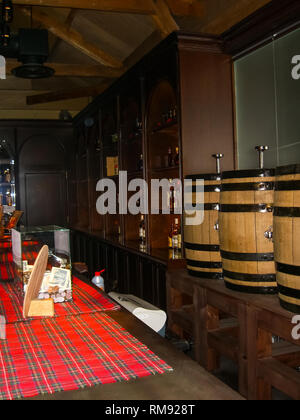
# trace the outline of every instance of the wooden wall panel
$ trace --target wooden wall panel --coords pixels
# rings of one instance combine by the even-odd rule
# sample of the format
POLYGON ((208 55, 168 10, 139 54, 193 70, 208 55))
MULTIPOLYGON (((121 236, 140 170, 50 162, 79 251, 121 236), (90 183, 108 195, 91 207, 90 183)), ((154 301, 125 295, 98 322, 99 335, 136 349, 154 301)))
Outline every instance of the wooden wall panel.
POLYGON ((232 73, 232 65, 231 58, 227 55, 208 52, 196 52, 192 50, 179 51, 180 72, 182 76, 180 80, 181 98, 182 136, 183 169, 184 175, 215 172, 216 168, 215 161, 210 155, 217 153, 224 153, 225 157, 222 161, 222 169, 231 171, 234 167, 235 146, 234 148, 233 116, 232 73))

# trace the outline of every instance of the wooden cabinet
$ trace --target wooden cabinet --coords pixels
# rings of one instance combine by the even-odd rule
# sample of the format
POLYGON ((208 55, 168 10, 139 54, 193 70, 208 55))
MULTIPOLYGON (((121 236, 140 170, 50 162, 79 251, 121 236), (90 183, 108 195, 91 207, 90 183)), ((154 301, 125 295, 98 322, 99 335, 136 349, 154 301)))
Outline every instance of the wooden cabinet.
MULTIPOLYGON (((168 251, 168 237, 175 214, 162 214, 162 201, 159 205, 160 214, 146 214, 146 246, 140 249, 139 238, 140 215, 121 214, 100 216, 96 211, 96 201, 101 193, 95 191, 98 180, 108 177, 115 181, 118 194, 120 171, 127 171, 127 186, 134 178, 144 179, 151 191, 151 181, 155 179, 181 180, 188 174, 215 172, 215 162, 211 155, 218 152, 225 154, 223 169, 234 170, 234 159, 232 81, 232 65, 230 57, 222 52, 222 42, 215 38, 174 33, 156 48, 82 112, 75 120, 75 151, 72 158, 76 169, 70 176, 69 200, 71 219, 70 227, 125 249, 133 255, 140 252, 150 261, 158 257, 166 267, 184 267, 182 256, 168 251)), ((149 279, 142 293, 154 297, 157 287, 149 279)), ((145 269, 139 272, 140 277, 148 278, 153 269, 144 264, 145 269)), ((135 290, 130 281, 123 285, 124 291, 135 290)), ((122 283, 122 272, 118 279, 119 290, 122 283)), ((135 195, 133 191, 128 193, 128 199, 135 195)), ((149 192, 149 208, 152 203, 149 192)), ((114 260, 108 260, 111 266, 114 260)), ((112 273, 111 278, 117 277, 112 273)))

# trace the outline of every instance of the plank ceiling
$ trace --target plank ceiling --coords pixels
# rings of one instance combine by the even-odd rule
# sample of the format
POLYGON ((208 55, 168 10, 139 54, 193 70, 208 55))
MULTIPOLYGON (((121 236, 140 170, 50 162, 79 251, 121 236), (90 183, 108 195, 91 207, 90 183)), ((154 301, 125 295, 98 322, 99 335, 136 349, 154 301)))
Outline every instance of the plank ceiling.
POLYGON ((48 62, 56 71, 55 76, 48 79, 31 81, 16 78, 10 74, 11 69, 17 66, 16 60, 7 61, 7 80, 0 80, 0 119, 30 118, 39 119, 58 119, 61 110, 67 110, 74 116, 81 110, 99 93, 173 31, 179 29, 191 32, 209 33, 219 35, 269 2, 271 0, 13 0, 15 10, 12 31, 17 32, 19 28, 46 28, 49 32, 50 55, 48 62))

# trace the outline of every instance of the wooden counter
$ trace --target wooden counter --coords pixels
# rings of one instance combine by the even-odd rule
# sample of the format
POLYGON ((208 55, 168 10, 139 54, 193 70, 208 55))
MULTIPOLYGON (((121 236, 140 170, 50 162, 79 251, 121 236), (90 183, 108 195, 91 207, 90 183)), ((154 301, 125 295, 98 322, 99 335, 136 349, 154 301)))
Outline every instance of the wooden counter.
POLYGON ((206 371, 190 358, 177 350, 174 346, 154 332, 125 310, 119 311, 108 314, 138 339, 146 345, 173 368, 174 372, 161 375, 152 376, 127 382, 102 385, 77 391, 56 393, 52 395, 42 395, 32 399, 37 400, 88 400, 92 399, 99 400, 211 400, 242 400, 242 397, 228 387, 206 371))

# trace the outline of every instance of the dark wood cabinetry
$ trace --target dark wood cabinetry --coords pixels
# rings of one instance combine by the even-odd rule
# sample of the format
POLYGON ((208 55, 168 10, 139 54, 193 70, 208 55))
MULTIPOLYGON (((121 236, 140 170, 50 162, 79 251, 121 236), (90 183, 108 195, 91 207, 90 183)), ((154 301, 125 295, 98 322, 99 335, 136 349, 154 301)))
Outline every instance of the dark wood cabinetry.
POLYGON ((10 150, 11 158, 15 161, 16 173, 16 194, 17 208, 25 212, 21 222, 26 225, 31 226, 55 224, 68 227, 69 221, 69 215, 67 179, 69 167, 69 156, 72 150, 73 136, 73 129, 72 124, 64 122, 42 121, 1 121, 0 126, 1 140, 5 140, 10 150))
MULTIPOLYGON (((127 171, 127 187, 136 177, 145 181, 151 191, 151 180, 172 179, 183 179, 186 174, 215 172, 215 162, 211 155, 218 152, 225 154, 224 169, 234 169, 234 154, 231 58, 222 52, 222 43, 216 38, 179 34, 173 34, 124 76, 99 97, 76 118, 74 148, 71 158, 72 166, 69 176, 70 227, 100 241, 111 254, 98 262, 107 267, 109 287, 144 296, 154 304, 159 289, 159 295, 165 295, 165 280, 158 281, 154 260, 158 260, 163 268, 158 277, 163 279, 166 268, 184 266, 182 255, 169 251, 169 234, 175 214, 162 215, 162 201, 159 206, 160 214, 149 214, 145 216, 146 234, 146 244, 140 249, 139 236, 140 215, 114 214, 99 215, 96 210, 96 202, 101 193, 96 191, 97 182, 103 178, 109 178, 116 183, 117 195, 119 190, 120 171, 127 171), (137 277, 128 275, 135 268, 122 262, 142 258, 146 262, 136 270, 137 277), (138 279, 138 284, 133 288, 134 278, 138 279), (116 275, 121 266, 120 276, 116 275), (139 288, 143 283, 143 292, 139 288), (114 252, 119 256, 117 261, 114 252)), ((137 191, 128 192, 129 200, 137 191)), ((149 211, 152 203, 149 191, 149 211)), ((79 253, 78 257, 84 258, 85 254, 79 253)), ((94 263, 89 266, 99 268, 94 263)), ((85 263, 89 259, 87 252, 85 263)), ((122 192, 126 185, 121 185, 122 192)), ((179 214, 178 219, 183 223, 179 214)))

